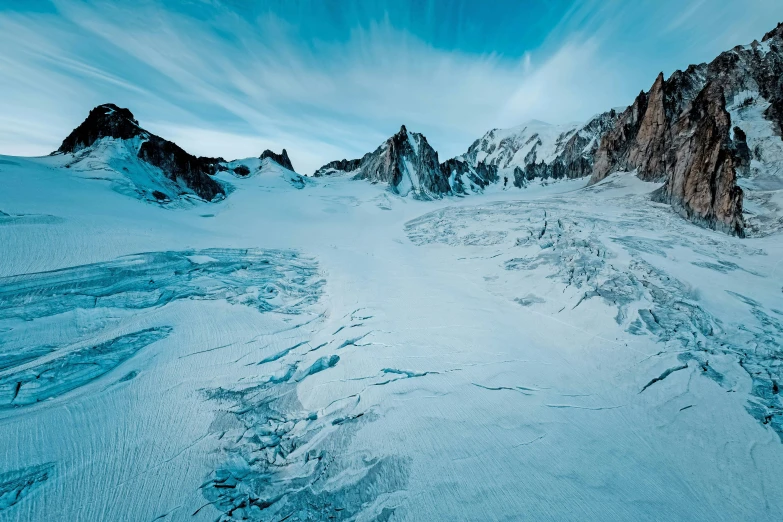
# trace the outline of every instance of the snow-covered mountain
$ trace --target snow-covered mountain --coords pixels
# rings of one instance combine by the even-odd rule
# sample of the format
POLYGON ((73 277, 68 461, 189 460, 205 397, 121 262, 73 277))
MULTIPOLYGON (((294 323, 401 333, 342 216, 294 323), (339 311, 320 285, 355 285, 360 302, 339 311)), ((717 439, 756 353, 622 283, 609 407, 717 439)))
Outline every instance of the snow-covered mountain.
POLYGON ((198 158, 186 152, 174 143, 159 137, 143 129, 130 111, 112 104, 105 104, 92 109, 88 116, 63 142, 55 154, 65 154, 71 156, 67 164, 68 168, 91 171, 102 170, 118 173, 114 178, 120 188, 154 200, 162 201, 171 200, 185 194, 192 194, 210 202, 225 195, 225 190, 209 176, 215 173, 216 166, 209 158, 198 158))
POLYGON ((233 186, 224 200, 168 209, 116 193, 100 176, 60 168, 62 157, 26 158, 0 156, 0 470, 0 522, 70 520, 234 522, 340 520, 514 520, 613 519, 774 520, 783 518, 781 376, 780 235, 745 240, 695 226, 649 198, 660 185, 619 173, 586 188, 583 179, 528 185, 525 190, 487 191, 464 198, 413 202, 392 195, 386 187, 340 176, 306 179, 306 190, 297 190, 280 175, 288 171, 266 157, 226 164, 212 179, 233 186), (246 176, 233 171, 241 164, 251 170, 246 176))
POLYGON ((780 26, 761 41, 726 52, 714 62, 660 77, 625 110, 608 112, 583 125, 556 127, 536 122, 505 131, 491 131, 464 155, 442 162, 423 136, 404 129, 360 159, 332 162, 308 178, 295 173, 286 150, 243 159, 197 158, 139 127, 131 112, 113 105, 98 106, 52 156, 0 159, 0 522, 52 520, 189 522, 499 520, 783 520, 783 311, 780 282, 783 251, 780 26))
POLYGON ((304 178, 296 173, 285 148, 280 155, 266 149, 260 157, 227 161, 220 157, 197 157, 188 153, 172 142, 157 136, 142 128, 129 110, 112 104, 104 104, 91 110, 86 120, 67 136, 58 150, 53 153, 64 167, 74 172, 87 172, 93 177, 97 171, 119 192, 157 203, 169 203, 195 197, 208 201, 218 201, 226 196, 230 183, 216 181, 214 177, 217 172, 229 171, 241 178, 261 171, 268 165, 270 171, 278 172, 297 188, 304 188, 304 178))
MULTIPOLYGON (((615 171, 635 171, 643 179, 665 183, 655 197, 692 221, 733 234, 764 234, 783 228, 780 215, 783 202, 783 146, 780 138, 783 127, 783 29, 779 26, 758 41, 726 51, 710 63, 689 66, 666 79, 660 74, 649 91, 643 92, 624 110, 611 109, 582 124, 552 125, 535 120, 511 129, 493 129, 474 142, 464 154, 439 163, 438 155, 422 134, 408 131, 403 124, 399 132, 360 159, 332 161, 314 172, 313 177, 343 175, 386 184, 396 195, 426 199, 483 192, 490 184, 521 187, 533 180, 588 178, 594 184, 615 171)), ((216 172, 228 168, 242 177, 258 167, 252 160, 227 162, 220 158, 196 158, 172 143, 143 130, 128 110, 105 104, 92 110, 86 121, 65 139, 57 153, 72 155, 68 166, 77 170, 105 170, 118 184, 118 189, 164 203, 191 194, 210 201, 225 196, 225 189, 210 177, 216 172)), ((279 154, 267 150, 260 156, 294 172, 286 150, 279 154)))
POLYGON ((612 109, 593 118, 585 124, 555 125, 534 121, 509 129, 493 129, 472 144, 462 158, 475 168, 482 163, 498 167, 499 176, 519 187, 534 179, 590 177, 590 183, 595 183, 617 171, 635 171, 641 179, 665 183, 654 199, 671 205, 676 212, 699 224, 734 234, 764 234, 783 228, 780 216, 783 203, 783 27, 779 25, 758 41, 724 52, 708 64, 693 65, 674 72, 667 80, 660 74, 649 91, 640 93, 632 105, 623 110, 612 109), (743 203, 746 198, 750 201, 747 210, 743 203))
POLYGON ((441 172, 437 154, 422 134, 408 131, 403 125, 398 133, 389 138, 374 151, 366 154, 361 159, 332 161, 317 170, 312 176, 316 177, 348 174, 356 179, 363 179, 387 184, 394 193, 403 196, 411 195, 422 200, 440 197, 451 192, 448 177, 441 172))
POLYGON ((594 153, 598 146, 601 137, 613 124, 617 116, 617 112, 613 109, 605 113, 596 116, 584 124, 553 125, 536 120, 508 129, 493 129, 474 142, 463 157, 475 168, 482 164, 497 166, 500 176, 511 177, 515 186, 522 187, 527 182, 536 178, 545 179, 552 178, 557 179, 582 177, 591 174, 594 153))
POLYGON ((268 149, 261 154, 260 158, 261 160, 269 158, 274 161, 279 165, 291 171, 295 171, 295 170, 285 148, 280 154, 275 153, 268 149))
MULTIPOLYGON (((307 178, 297 173, 291 168, 280 164, 284 163, 290 166, 291 163, 287 156, 285 149, 283 149, 283 153, 279 155, 272 153, 268 150, 258 158, 254 157, 225 161, 220 158, 217 164, 217 173, 229 172, 236 178, 242 179, 252 177, 258 175, 273 175, 283 179, 288 184, 297 189, 303 189, 307 184, 307 178)), ((228 185, 232 180, 228 180, 220 179, 223 183, 228 185)), ((220 174, 214 177, 221 179, 220 174)))

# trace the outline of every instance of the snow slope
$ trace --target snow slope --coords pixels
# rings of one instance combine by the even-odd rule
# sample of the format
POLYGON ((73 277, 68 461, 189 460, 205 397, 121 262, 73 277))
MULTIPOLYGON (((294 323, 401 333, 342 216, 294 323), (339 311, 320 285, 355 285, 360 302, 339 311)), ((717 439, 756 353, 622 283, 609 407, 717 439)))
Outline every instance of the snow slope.
POLYGON ((745 132, 751 156, 750 175, 738 179, 738 183, 745 191, 744 210, 750 233, 756 235, 765 235, 783 230, 783 143, 772 122, 763 116, 770 104, 756 91, 744 91, 727 101, 727 107, 733 124, 745 132))
POLYGON ((562 125, 555 125, 537 120, 532 120, 516 127, 505 129, 494 129, 488 132, 468 153, 475 162, 482 162, 498 165, 502 170, 518 166, 523 167, 532 162, 542 161, 549 163, 554 160, 558 152, 558 144, 567 141, 582 125, 578 123, 562 125))
POLYGON ((531 121, 510 129, 493 129, 472 144, 462 158, 476 169, 482 164, 496 167, 498 173, 504 180, 506 186, 510 179, 515 187, 521 187, 533 179, 570 179, 588 176, 592 173, 593 158, 602 137, 614 125, 618 113, 614 108, 604 113, 596 115, 585 123, 574 123, 562 125, 554 125, 536 120, 531 121))
POLYGON ((773 520, 783 518, 783 443, 778 388, 783 319, 780 234, 742 240, 693 226, 647 196, 656 186, 622 172, 586 189, 584 179, 426 202, 396 196, 379 186, 335 176, 305 180, 299 188, 291 171, 261 162, 248 177, 218 173, 231 195, 216 204, 152 205, 118 192, 100 175, 62 167, 57 158, 0 157, 0 162, 0 398, 0 521, 53 520, 207 520, 773 520))

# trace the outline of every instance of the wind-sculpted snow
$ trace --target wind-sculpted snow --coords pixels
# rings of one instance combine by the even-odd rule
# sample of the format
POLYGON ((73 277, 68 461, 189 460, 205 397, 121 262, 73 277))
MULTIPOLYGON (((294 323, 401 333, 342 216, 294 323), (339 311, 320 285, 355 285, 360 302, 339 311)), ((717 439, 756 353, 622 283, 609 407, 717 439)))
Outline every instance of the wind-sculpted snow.
POLYGON ((0 473, 0 512, 15 505, 32 491, 43 483, 48 480, 53 468, 52 463, 48 463, 3 473, 0 473))
POLYGON ((321 282, 308 281, 315 272, 314 262, 289 251, 228 249, 209 249, 200 251, 156 252, 126 256, 110 262, 87 265, 50 272, 9 277, 0 280, 0 319, 18 318, 31 319, 59 314, 75 308, 106 308, 141 309, 164 305, 175 300, 192 298, 213 300, 224 299, 232 303, 251 306, 261 311, 277 310, 286 313, 295 313, 299 308, 317 301, 321 282))
POLYGON ((210 249, 201 251, 157 252, 126 256, 113 261, 0 279, 0 409, 24 406, 59 396, 86 385, 116 368, 143 348, 169 336, 173 325, 158 324, 141 328, 135 327, 134 316, 142 310, 155 310, 180 299, 222 300, 255 308, 260 312, 276 311, 287 314, 296 314, 319 298, 323 281, 318 276, 316 262, 290 251, 230 249, 210 249))
MULTIPOLYGON (((332 351, 348 347, 363 348, 358 339, 369 335, 370 329, 357 338, 342 339, 353 329, 365 330, 364 320, 372 317, 351 314, 346 323, 333 333, 315 332, 312 340, 301 341, 252 365, 263 365, 266 377, 255 385, 204 390, 206 397, 220 404, 222 411, 215 418, 211 430, 221 443, 225 462, 201 487, 207 503, 198 510, 211 506, 223 513, 219 521, 250 520, 354 520, 360 514, 368 520, 388 520, 394 510, 383 503, 383 498, 404 488, 408 479, 408 464, 405 458, 392 455, 381 456, 349 452, 349 445, 357 431, 377 417, 361 403, 361 392, 349 394, 315 410, 307 410, 298 399, 298 386, 314 375, 329 371, 340 363, 341 357, 332 351), (315 338, 323 335, 328 340, 318 344, 315 338)), ((386 368, 380 375, 352 378, 367 381, 367 386, 383 386, 395 380, 425 376, 413 372, 386 368)))
POLYGON ((0 377, 0 409, 24 406, 59 396, 89 383, 114 369, 143 348, 168 336, 172 328, 162 327, 144 330, 121 336, 101 344, 68 351, 63 355, 25 366, 17 371, 4 372, 0 377))
MULTIPOLYGON (((783 441, 783 410, 778 389, 783 377, 783 312, 766 308, 758 301, 728 290, 733 298, 730 309, 711 307, 688 283, 673 276, 661 267, 673 256, 701 257, 693 266, 723 274, 740 271, 751 277, 762 277, 758 273, 742 268, 730 259, 750 259, 766 252, 708 233, 694 233, 694 229, 667 219, 660 208, 637 196, 613 199, 620 208, 613 216, 590 210, 591 188, 581 194, 588 201, 577 204, 563 196, 542 201, 507 202, 471 207, 452 207, 427 214, 408 223, 405 231, 416 245, 478 246, 492 253, 485 254, 492 271, 505 270, 504 288, 497 291, 511 298, 515 285, 523 296, 512 299, 527 307, 542 306, 545 300, 533 294, 524 295, 524 288, 541 277, 553 280, 563 293, 566 304, 553 312, 576 311, 587 301, 597 299, 616 310, 615 320, 631 334, 652 336, 662 346, 662 354, 678 354, 679 361, 662 374, 651 376, 643 391, 677 371, 689 368, 712 379, 729 391, 734 391, 734 380, 725 374, 739 368, 747 372, 753 383, 747 409, 756 419, 775 430, 783 441), (664 225, 659 233, 647 233, 638 224, 653 220, 664 225), (748 312, 751 320, 742 320, 748 312)), ((598 186, 593 194, 612 189, 598 186)), ((489 275, 484 280, 491 281, 500 276, 489 275)))
MULTIPOLYGON (((342 319, 338 328, 323 329, 323 306, 318 304, 325 284, 316 262, 293 251, 226 249, 151 252, 127 256, 111 261, 3 278, 0 287, 0 410, 19 410, 49 400, 75 400, 99 396, 113 390, 141 390, 140 379, 155 369, 148 364, 132 365, 127 361, 164 339, 167 349, 182 351, 178 343, 185 328, 196 331, 201 326, 181 322, 182 310, 217 301, 248 307, 272 318, 252 322, 251 328, 225 344, 209 347, 192 346, 172 359, 227 364, 224 349, 246 350, 226 376, 216 376, 215 385, 200 388, 200 408, 215 416, 212 425, 164 462, 204 441, 209 453, 221 455, 199 490, 207 503, 183 509, 180 516, 215 517, 221 520, 352 520, 359 516, 388 521, 394 511, 387 498, 406 487, 409 473, 407 457, 353 450, 351 444, 361 427, 377 418, 371 406, 362 402, 362 391, 353 390, 313 409, 304 406, 297 396, 315 380, 330 376, 345 358, 371 345, 373 314, 360 309, 342 319), (290 343, 270 351, 270 343, 290 343)), ((10 507, 44 483, 65 463, 59 461, 0 474, 0 510, 10 507)), ((350 378, 365 390, 406 379, 427 377, 428 373, 387 367, 375 374, 350 378)), ((153 380, 151 385, 162 388, 180 383, 153 380)))

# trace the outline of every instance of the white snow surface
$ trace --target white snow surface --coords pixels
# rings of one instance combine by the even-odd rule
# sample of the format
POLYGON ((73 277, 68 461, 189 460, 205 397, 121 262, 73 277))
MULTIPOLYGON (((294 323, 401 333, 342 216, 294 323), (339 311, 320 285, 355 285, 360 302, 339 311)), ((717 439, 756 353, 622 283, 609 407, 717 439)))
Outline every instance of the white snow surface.
POLYGON ((774 128, 774 124, 763 116, 770 104, 757 91, 744 91, 727 101, 727 109, 730 114, 732 125, 740 128, 745 132, 748 146, 751 154, 750 176, 738 178, 738 183, 743 189, 745 194, 743 207, 750 234, 763 235, 783 231, 783 141, 774 128))
POLYGON ((480 162, 497 165, 501 172, 519 166, 523 167, 532 161, 527 159, 531 151, 535 151, 535 161, 550 164, 561 151, 558 147, 563 144, 576 132, 582 128, 582 123, 575 123, 559 125, 551 124, 537 120, 532 120, 516 127, 505 129, 494 129, 481 138, 480 148, 476 156, 474 164, 480 162))
POLYGON ((339 177, 307 179, 268 163, 242 179, 227 171, 217 176, 234 190, 218 203, 154 204, 117 189, 116 170, 64 168, 62 157, 24 158, 0 156, 0 513, 0 521, 431 520, 783 520, 783 444, 774 419, 763 421, 775 403, 783 329, 783 244, 780 233, 742 240, 694 226, 647 197, 657 186, 620 172, 587 189, 583 179, 427 202, 398 197, 379 186, 339 177))

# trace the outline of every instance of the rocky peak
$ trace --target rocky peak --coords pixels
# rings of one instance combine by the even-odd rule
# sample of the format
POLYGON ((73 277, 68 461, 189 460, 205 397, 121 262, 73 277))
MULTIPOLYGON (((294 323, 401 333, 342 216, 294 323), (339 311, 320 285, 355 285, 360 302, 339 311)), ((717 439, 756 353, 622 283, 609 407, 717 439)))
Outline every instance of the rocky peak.
POLYGON ((86 119, 64 140, 57 153, 72 154, 86 152, 99 140, 106 138, 117 140, 129 140, 140 138, 137 151, 138 159, 161 170, 164 176, 170 180, 186 187, 205 200, 211 201, 225 194, 224 189, 209 176, 215 172, 215 164, 212 158, 198 158, 188 153, 172 142, 157 136, 141 128, 130 110, 111 104, 103 104, 91 110, 86 119))
POLYGON ((399 132, 391 137, 374 151, 362 158, 357 178, 366 179, 371 181, 388 183, 392 191, 404 196, 410 194, 418 198, 427 199, 449 193, 451 189, 447 177, 442 174, 437 154, 421 133, 409 132, 403 124, 399 132))
POLYGON ((388 184, 392 191, 403 196, 408 195, 422 199, 428 199, 451 193, 448 177, 441 170, 437 154, 422 134, 408 131, 404 124, 399 131, 384 142, 374 151, 366 154, 360 159, 333 161, 320 168, 314 173, 315 177, 337 174, 350 174, 355 178, 388 184))
POLYGON ((726 111, 724 92, 719 81, 713 81, 699 89, 695 99, 688 100, 692 89, 699 84, 699 79, 688 79, 680 72, 666 81, 660 73, 649 91, 638 96, 633 105, 622 114, 617 126, 605 135, 597 152, 591 183, 598 182, 612 172, 636 170, 639 177, 647 181, 666 181, 656 199, 669 203, 683 216, 698 223, 738 235, 743 235, 742 204, 742 191, 736 185, 736 169, 743 163, 730 138, 731 124, 729 115, 726 111), (680 113, 679 105, 687 100, 687 107, 680 113))
POLYGON ((620 170, 628 170, 628 156, 632 142, 638 133, 643 118, 647 110, 648 102, 648 94, 642 91, 628 108, 620 114, 615 123, 601 138, 599 147, 596 151, 590 183, 595 183, 603 179, 612 172, 620 170))
POLYGON ((361 159, 357 159, 351 160, 344 159, 340 160, 336 160, 328 163, 318 169, 314 172, 313 177, 317 177, 350 173, 352 173, 358 169, 361 165, 361 159))
MULTIPOLYGON (((739 120, 732 123, 726 109, 726 100, 744 99, 771 123, 775 133, 783 136, 783 23, 765 35, 760 43, 756 41, 749 45, 739 45, 721 54, 708 64, 691 65, 684 71, 675 71, 666 81, 660 74, 648 93, 641 93, 634 102, 619 118, 617 124, 604 135, 596 152, 591 183, 599 181, 611 172, 636 170, 640 178, 647 180, 666 180, 666 199, 682 214, 697 222, 736 234, 743 234, 742 191, 736 187, 736 176, 748 176, 751 169, 751 154, 762 166, 765 160, 756 147, 764 147, 767 137, 753 144, 743 129, 743 106, 737 105, 732 113, 739 120), (718 191, 707 196, 704 187, 712 187, 718 191)), ((760 122, 747 123, 751 129, 759 129, 760 122)), ((755 118, 753 109, 748 111, 747 117, 755 118)), ((779 168, 770 167, 768 172, 778 172, 779 168)))
POLYGON ((762 43, 767 41, 773 38, 783 38, 783 22, 777 24, 775 28, 764 35, 762 39, 762 43))
MULTIPOLYGON (((498 174, 498 166, 481 162, 475 165, 471 165, 469 161, 463 157, 456 157, 447 160, 440 164, 440 168, 443 175, 448 181, 451 188, 451 192, 458 195, 468 193, 468 187, 473 191, 480 191, 487 187, 490 183, 498 182, 500 178, 498 174)), ((506 187, 508 183, 508 177, 506 177, 506 187)))
MULTIPOLYGON (((742 214, 743 190, 736 185, 737 169, 744 160, 730 138, 731 123, 729 114, 726 110, 724 91, 718 83, 710 81, 671 128, 672 142, 669 147, 666 169, 668 174, 665 184, 654 197, 660 201, 669 203, 686 218, 729 233, 742 236, 745 232, 742 214)), ((740 138, 744 143, 744 133, 740 138)))
POLYGON ((665 107, 664 82, 663 73, 659 73, 647 96, 647 107, 639 124, 636 139, 631 142, 628 152, 627 163, 635 167, 640 178, 646 180, 658 180, 665 178, 665 162, 666 146, 669 139, 667 133, 666 118, 667 112, 665 107))
POLYGON ((292 163, 287 153, 286 149, 283 149, 281 154, 277 154, 267 148, 261 155, 259 159, 263 160, 268 158, 274 161, 279 165, 289 170, 294 171, 292 163))
POLYGON ((65 138, 57 152, 68 153, 73 153, 93 145, 94 142, 105 137, 117 139, 131 139, 137 136, 148 134, 139 125, 130 110, 111 104, 103 104, 91 110, 87 118, 65 138))

